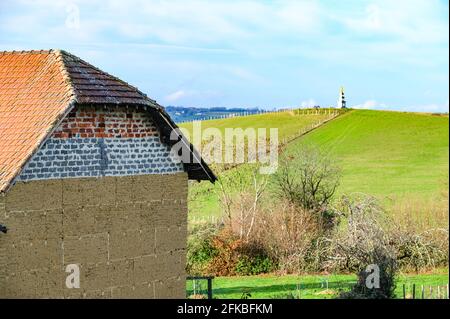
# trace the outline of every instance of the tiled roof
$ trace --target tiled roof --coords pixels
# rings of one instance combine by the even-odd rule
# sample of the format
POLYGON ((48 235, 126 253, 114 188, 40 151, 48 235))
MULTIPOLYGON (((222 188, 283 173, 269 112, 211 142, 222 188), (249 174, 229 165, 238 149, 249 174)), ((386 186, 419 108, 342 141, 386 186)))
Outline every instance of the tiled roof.
MULTIPOLYGON (((176 127, 162 107, 135 88, 117 78, 102 71, 65 51, 55 50, 48 51, 0 52, 0 193, 5 191, 19 173, 30 158, 75 104, 118 104, 150 106, 160 116, 162 125, 166 125, 170 128, 176 127)), ((215 177, 202 160, 197 167, 187 169, 192 171, 192 176, 200 176, 194 179, 208 179, 214 181, 215 177)))
POLYGON ((64 51, 57 51, 61 55, 65 69, 69 75, 76 97, 78 103, 87 104, 93 103, 124 104, 136 104, 138 105, 153 104, 154 102, 136 88, 121 80, 107 73, 100 70, 79 58, 64 51))
POLYGON ((45 51, 34 51, 30 52, 0 52, 0 193, 5 189, 18 173, 37 147, 46 137, 57 122, 62 119, 71 101, 74 97, 74 93, 69 83, 69 79, 63 68, 63 63, 61 54, 57 52, 45 51))

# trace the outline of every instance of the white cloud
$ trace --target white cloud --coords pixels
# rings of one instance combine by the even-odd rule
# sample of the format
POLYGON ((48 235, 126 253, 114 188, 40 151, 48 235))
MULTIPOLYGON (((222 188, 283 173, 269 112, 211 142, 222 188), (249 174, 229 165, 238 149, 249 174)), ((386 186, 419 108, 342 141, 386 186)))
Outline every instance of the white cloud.
MULTIPOLYGON (((448 101, 444 104, 432 104, 409 106, 402 106, 394 108, 400 111, 420 112, 431 113, 435 112, 438 113, 442 113, 449 112, 449 105, 448 101)), ((382 103, 380 103, 374 100, 369 100, 361 104, 352 106, 350 108, 359 109, 384 110, 393 109, 392 106, 382 103)))
POLYGON ((442 17, 443 12, 448 11, 448 7, 440 0, 373 0, 365 7, 364 12, 353 11, 348 15, 342 16, 342 23, 358 34, 366 36, 383 36, 392 37, 405 43, 425 44, 438 43, 444 43, 448 42, 448 20, 446 23, 442 17))
POLYGON ((386 104, 380 103, 374 100, 368 100, 361 104, 351 106, 351 108, 358 109, 371 109, 376 110, 376 109, 380 110, 384 109, 388 109, 388 107, 386 104))
MULTIPOLYGON (((364 101, 365 96, 371 97, 374 86, 385 104, 369 100, 356 106, 360 108, 385 108, 393 104, 422 103, 432 109, 439 104, 439 97, 449 95, 443 88, 448 81, 448 2, 440 0, 348 0, 344 1, 310 0, 277 0, 271 1, 249 0, 234 1, 224 0, 108 0, 21 0, 10 2, 0 0, 0 45, 5 49, 22 49, 61 48, 69 50, 112 73, 119 71, 124 79, 146 85, 141 88, 168 102, 216 103, 249 104, 253 103, 294 104, 298 89, 310 96, 320 97, 319 104, 336 104, 335 96, 329 93, 340 83, 364 80, 365 85, 352 99, 364 101), (79 8, 79 26, 70 29, 66 23, 68 17, 67 6, 73 3, 79 8), (433 97, 418 96, 427 87, 433 87, 433 97), (397 82, 395 95, 390 91, 397 82), (103 57, 97 57, 95 52, 102 52, 103 57)), ((315 100, 301 102, 304 107, 313 106, 315 100)))
POLYGON ((189 95, 189 93, 183 90, 179 90, 177 91, 172 93, 165 97, 166 100, 170 102, 176 102, 185 97, 189 95))
POLYGON ((409 107, 404 107, 403 110, 406 111, 424 112, 429 113, 448 113, 449 111, 449 104, 447 100, 447 103, 443 104, 434 104, 420 105, 409 107))
POLYGON ((204 105, 213 100, 221 96, 220 92, 206 90, 202 91, 196 90, 178 90, 164 97, 164 102, 171 103, 177 103, 182 104, 187 103, 190 101, 198 101, 199 105, 198 106, 204 105))
POLYGON ((237 66, 232 66, 230 67, 226 67, 225 70, 235 77, 236 77, 241 80, 250 81, 258 83, 266 82, 266 79, 252 72, 247 69, 237 66))
POLYGON ((128 40, 162 41, 163 43, 184 46, 197 46, 208 45, 235 46, 262 35, 272 35, 306 33, 316 30, 321 21, 319 16, 321 12, 316 1, 300 0, 283 0, 275 3, 252 0, 233 2, 222 0, 211 1, 201 0, 190 0, 188 4, 183 0, 162 1, 158 0, 131 0, 127 1, 73 0, 58 1, 40 0, 35 1, 23 0, 16 5, 21 9, 2 23, 2 27, 13 33, 26 34, 30 32, 29 25, 26 20, 30 18, 35 28, 51 32, 35 32, 38 38, 48 40, 66 40, 82 34, 84 40, 98 42, 103 36, 115 34, 128 40), (68 7, 78 9, 80 18, 80 30, 68 32, 65 22, 69 14, 68 7), (26 23, 12 23, 21 19, 26 23))
POLYGON ((315 100, 311 98, 311 99, 304 101, 301 102, 300 105, 301 108, 310 108, 318 105, 319 104, 315 100))

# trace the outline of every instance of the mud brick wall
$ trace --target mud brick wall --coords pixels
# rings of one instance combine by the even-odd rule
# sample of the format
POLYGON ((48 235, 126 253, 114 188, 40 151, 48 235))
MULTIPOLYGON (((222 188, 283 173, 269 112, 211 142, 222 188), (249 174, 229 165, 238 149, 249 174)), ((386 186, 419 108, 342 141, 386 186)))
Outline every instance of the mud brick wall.
POLYGON ((169 147, 161 143, 158 131, 148 114, 143 110, 137 108, 129 109, 122 107, 96 107, 79 105, 63 121, 28 163, 17 180, 22 181, 67 178, 112 176, 125 176, 149 174, 162 174, 183 172, 183 165, 175 158, 171 156, 169 147))
POLYGON ((94 178, 48 180, 17 183, 6 195, 0 195, 0 222, 8 227, 8 234, 0 234, 0 298, 185 298, 185 269, 187 226, 187 191, 188 179, 186 173, 163 175, 125 176, 94 178), (65 270, 68 264, 77 264, 80 268, 80 289, 68 289, 65 283, 67 274, 65 270))

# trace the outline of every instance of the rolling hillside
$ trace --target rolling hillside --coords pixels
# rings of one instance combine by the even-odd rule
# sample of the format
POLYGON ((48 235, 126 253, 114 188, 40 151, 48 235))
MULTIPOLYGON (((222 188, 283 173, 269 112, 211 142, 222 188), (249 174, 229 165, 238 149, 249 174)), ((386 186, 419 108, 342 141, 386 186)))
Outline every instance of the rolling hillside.
MULTIPOLYGON (((226 128, 240 128, 244 129, 251 128, 278 128, 280 141, 287 139, 293 136, 297 136, 300 132, 314 124, 328 120, 331 115, 324 111, 320 114, 295 114, 291 112, 270 113, 231 118, 218 120, 201 121, 202 130, 213 127, 220 129, 223 134, 226 128)), ((218 185, 213 185, 203 182, 201 184, 193 183, 189 189, 189 209, 191 218, 214 216, 218 215, 220 210, 217 193, 218 189, 218 185)), ((232 175, 237 170, 241 171, 246 170, 250 171, 248 165, 243 165, 235 169, 220 174, 232 175)), ((192 123, 184 123, 179 126, 192 132, 192 123)))
MULTIPOLYGON (((426 114, 357 110, 342 115, 289 144, 285 150, 287 154, 306 144, 316 145, 329 152, 334 156, 343 170, 342 182, 338 194, 360 192, 377 196, 382 199, 430 200, 441 195, 443 191, 448 190, 449 136, 449 116, 439 116, 426 114)), ((223 130, 226 127, 280 127, 280 139, 295 135, 301 128, 317 121, 317 115, 303 116, 295 116, 289 113, 279 113, 203 122, 203 128, 215 126, 223 130)), ((216 187, 203 183, 193 184, 190 190, 190 218, 218 215, 219 207, 216 187)), ((248 165, 243 165, 235 169, 222 173, 228 176, 244 172, 250 172, 248 165)))
POLYGON ((350 112, 312 132, 303 138, 291 143, 286 151, 290 152, 304 144, 312 144, 332 153, 337 159, 343 170, 342 182, 339 192, 344 193, 359 192, 391 198, 405 197, 428 198, 438 195, 448 187, 449 139, 449 116, 436 116, 423 114, 359 110, 350 112))
MULTIPOLYGON (((278 113, 270 113, 223 119, 205 121, 201 121, 202 129, 213 128, 218 128, 223 134, 226 128, 241 128, 244 130, 248 128, 278 128, 279 132, 279 139, 281 140, 289 137, 298 134, 300 130, 312 124, 328 119, 331 116, 327 114, 302 115, 298 115, 293 112, 282 112, 278 113)), ((190 121, 189 123, 183 123, 179 126, 186 129, 191 133, 193 125, 190 121)))

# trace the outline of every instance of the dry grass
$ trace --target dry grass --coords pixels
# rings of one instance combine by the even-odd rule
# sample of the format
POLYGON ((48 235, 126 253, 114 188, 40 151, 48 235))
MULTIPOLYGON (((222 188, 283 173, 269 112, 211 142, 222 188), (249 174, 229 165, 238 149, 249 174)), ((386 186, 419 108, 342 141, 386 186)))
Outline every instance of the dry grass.
POLYGON ((427 200, 421 199, 409 198, 396 201, 388 211, 393 220, 398 224, 416 232, 419 233, 433 229, 443 229, 448 231, 449 227, 449 204, 448 189, 443 191, 441 195, 436 198, 427 200))

